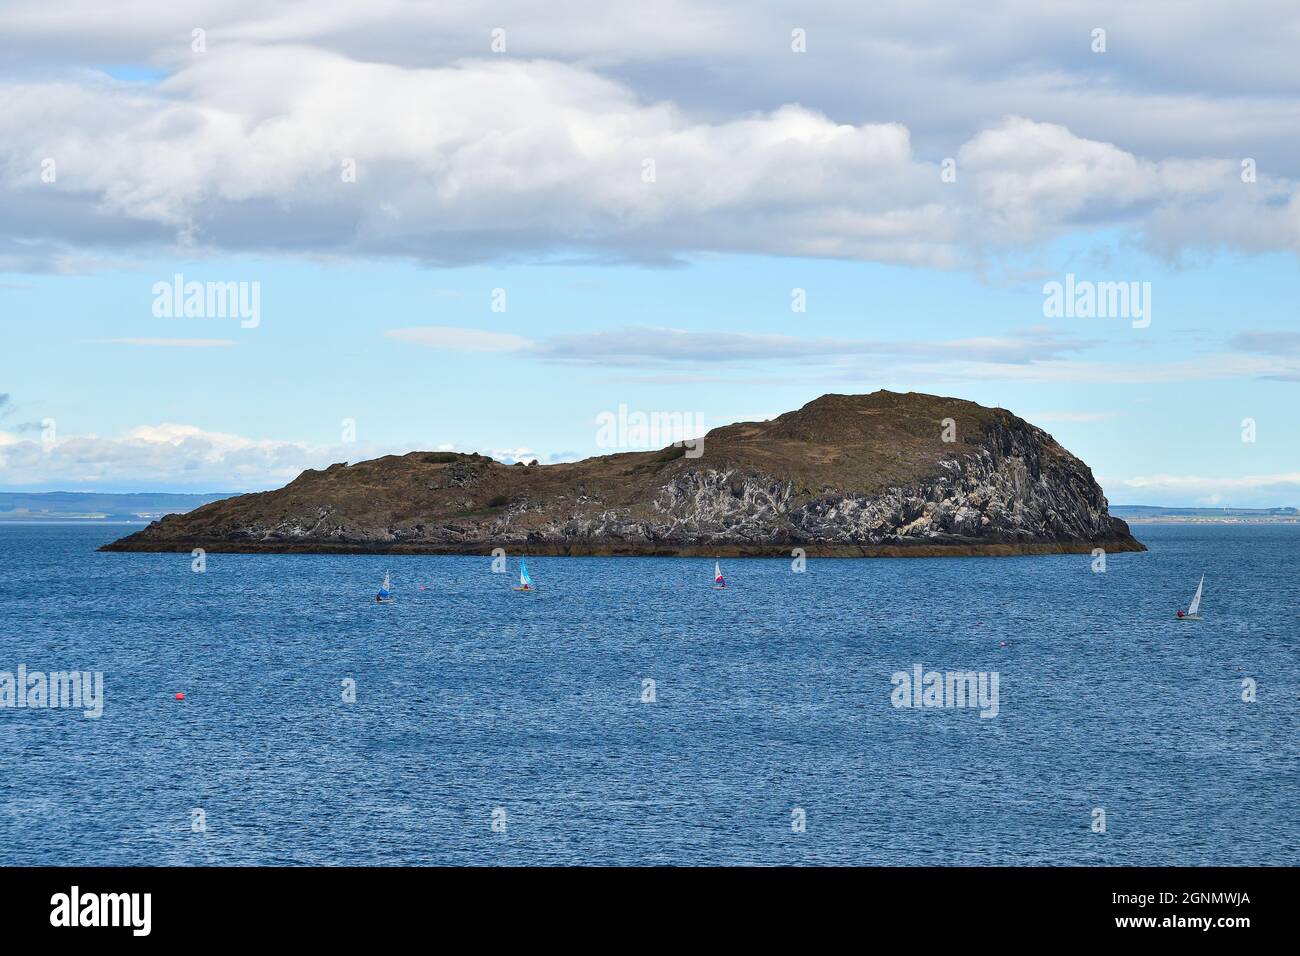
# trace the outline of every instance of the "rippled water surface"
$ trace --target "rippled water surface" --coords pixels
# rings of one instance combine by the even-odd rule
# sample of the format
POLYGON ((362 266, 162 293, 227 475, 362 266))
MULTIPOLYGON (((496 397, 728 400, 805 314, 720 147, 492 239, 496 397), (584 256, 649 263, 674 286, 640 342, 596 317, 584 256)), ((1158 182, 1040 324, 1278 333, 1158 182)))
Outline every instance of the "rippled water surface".
POLYGON ((0 709, 0 864, 740 863, 745 864, 1294 864, 1300 861, 1297 736, 1300 726, 1300 526, 1139 526, 1149 553, 1110 556, 1106 574, 1092 574, 1089 556, 994 559, 812 560, 802 575, 781 559, 724 561, 731 588, 712 590, 712 560, 530 558, 537 593, 517 594, 486 558, 209 555, 206 574, 192 573, 190 555, 98 554, 93 548, 131 529, 72 525, 0 525, 0 671, 102 670, 106 705, 98 721, 68 710, 0 709), (899 709, 891 705, 891 674, 916 666, 999 673, 999 714, 983 720, 975 709, 899 709), (1207 574, 1200 624, 1170 620, 1207 574), (390 568, 397 601, 377 607, 372 594, 390 568), (1093 808, 1105 808, 1106 833, 1092 833, 1093 808), (1245 677, 1258 682, 1258 701, 1242 702, 1245 677), (806 832, 792 832, 793 808, 806 811, 806 832), (344 679, 356 680, 356 703, 342 700, 344 679), (192 832, 193 810, 203 809, 207 832, 192 832), (655 702, 642 703, 644 680, 654 680, 655 702), (505 833, 491 826, 501 807, 505 833))

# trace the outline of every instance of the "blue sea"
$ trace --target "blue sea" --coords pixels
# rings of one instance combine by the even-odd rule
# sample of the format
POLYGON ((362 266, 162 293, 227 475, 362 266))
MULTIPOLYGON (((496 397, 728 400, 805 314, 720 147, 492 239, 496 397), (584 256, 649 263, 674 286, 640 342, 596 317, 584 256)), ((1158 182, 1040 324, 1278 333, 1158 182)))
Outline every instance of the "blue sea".
POLYGON ((73 709, 0 708, 0 864, 867 864, 1228 864, 1300 863, 1300 661, 1300 526, 1137 526, 1149 553, 1109 555, 1105 573, 1094 573, 1089 555, 984 559, 810 560, 801 574, 786 560, 724 560, 727 590, 712 589, 712 559, 529 558, 536 593, 515 593, 516 561, 499 575, 487 557, 207 556, 206 572, 194 573, 189 554, 97 554, 94 548, 133 529, 117 525, 0 525, 0 672, 102 671, 103 715, 94 720, 73 709), (892 675, 915 669, 998 674, 998 709, 894 707, 892 675), (1205 573, 1201 623, 1175 622, 1205 573), (391 569, 395 602, 376 606, 373 593, 391 569))

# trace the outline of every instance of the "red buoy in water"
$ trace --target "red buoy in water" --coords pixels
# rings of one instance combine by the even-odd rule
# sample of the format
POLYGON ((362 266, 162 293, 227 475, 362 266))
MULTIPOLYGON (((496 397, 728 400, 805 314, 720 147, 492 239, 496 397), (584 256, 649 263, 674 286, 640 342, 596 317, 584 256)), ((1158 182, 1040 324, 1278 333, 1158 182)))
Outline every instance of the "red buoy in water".
POLYGON ((179 692, 175 694, 175 700, 185 700, 185 694, 179 692))

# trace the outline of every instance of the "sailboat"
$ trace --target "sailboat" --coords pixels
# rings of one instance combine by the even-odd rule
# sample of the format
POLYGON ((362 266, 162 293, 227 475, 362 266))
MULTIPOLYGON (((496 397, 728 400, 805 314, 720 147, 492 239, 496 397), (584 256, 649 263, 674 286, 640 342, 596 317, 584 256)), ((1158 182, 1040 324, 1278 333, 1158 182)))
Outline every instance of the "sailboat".
POLYGON ((376 597, 376 602, 382 602, 391 598, 391 586, 390 573, 386 570, 384 578, 376 597))
POLYGON ((725 589, 726 585, 721 571, 719 562, 715 561, 715 574, 713 587, 716 589, 725 589))
POLYGON ((1198 614, 1199 606, 1202 596, 1204 580, 1204 574, 1202 577, 1186 613, 1185 614, 1180 610, 1176 616, 1178 620, 1190 620, 1197 621, 1201 620, 1198 614))
POLYGON ((513 589, 516 591, 525 591, 530 592, 534 590, 534 586, 526 566, 526 559, 521 557, 520 572, 520 584, 513 589))

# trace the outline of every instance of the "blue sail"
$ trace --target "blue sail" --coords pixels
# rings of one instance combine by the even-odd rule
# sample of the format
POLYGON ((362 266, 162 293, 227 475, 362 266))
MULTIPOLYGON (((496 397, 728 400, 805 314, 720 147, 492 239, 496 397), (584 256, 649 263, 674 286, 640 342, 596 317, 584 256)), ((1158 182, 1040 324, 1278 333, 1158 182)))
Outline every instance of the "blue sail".
POLYGON ((534 585, 528 573, 526 565, 526 559, 521 558, 520 575, 520 586, 530 588, 534 585))

